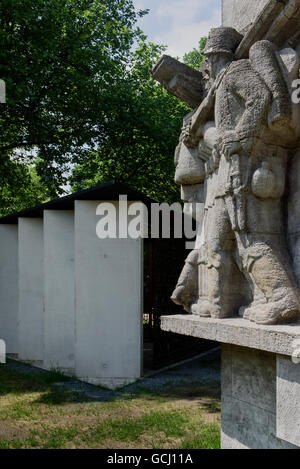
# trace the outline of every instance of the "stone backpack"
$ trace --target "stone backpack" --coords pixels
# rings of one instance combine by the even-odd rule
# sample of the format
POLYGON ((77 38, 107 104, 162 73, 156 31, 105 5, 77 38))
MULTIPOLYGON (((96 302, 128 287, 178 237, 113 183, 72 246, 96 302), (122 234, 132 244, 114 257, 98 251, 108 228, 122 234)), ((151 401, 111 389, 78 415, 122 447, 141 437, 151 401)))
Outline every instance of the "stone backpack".
POLYGON ((249 57, 252 67, 260 76, 266 84, 271 92, 273 97, 268 117, 268 122, 270 129, 278 134, 285 140, 292 142, 296 140, 299 136, 299 105, 292 104, 292 82, 299 77, 299 58, 297 52, 291 48, 279 50, 271 41, 263 40, 255 43, 251 48, 249 52, 249 57))

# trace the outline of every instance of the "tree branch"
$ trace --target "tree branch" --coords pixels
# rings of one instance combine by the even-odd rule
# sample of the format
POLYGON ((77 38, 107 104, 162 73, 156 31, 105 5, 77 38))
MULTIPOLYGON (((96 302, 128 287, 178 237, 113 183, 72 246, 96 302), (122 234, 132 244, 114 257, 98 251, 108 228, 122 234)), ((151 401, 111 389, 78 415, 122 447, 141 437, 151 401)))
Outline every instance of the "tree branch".
POLYGON ((12 144, 0 147, 0 152, 12 150, 20 148, 24 148, 42 145, 49 145, 53 143, 54 142, 20 142, 16 144, 12 144))

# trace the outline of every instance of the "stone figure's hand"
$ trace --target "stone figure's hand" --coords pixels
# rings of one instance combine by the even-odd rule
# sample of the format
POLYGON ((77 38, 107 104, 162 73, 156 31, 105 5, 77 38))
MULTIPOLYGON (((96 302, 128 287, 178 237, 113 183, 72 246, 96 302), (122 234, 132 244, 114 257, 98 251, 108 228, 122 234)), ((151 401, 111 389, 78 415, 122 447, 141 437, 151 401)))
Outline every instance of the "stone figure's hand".
POLYGON ((226 142, 222 144, 221 152, 228 160, 232 155, 237 154, 242 150, 241 142, 234 142, 226 143, 226 142))
POLYGON ((191 121, 190 124, 185 130, 183 138, 183 142, 186 146, 190 148, 194 148, 198 146, 199 142, 199 138, 192 132, 191 131, 191 121))
POLYGON ((241 149, 241 145, 234 131, 226 131, 221 137, 219 145, 220 153, 225 156, 226 160, 230 159, 231 155, 239 153, 241 149))
POLYGON ((243 153, 245 153, 250 156, 252 152, 255 142, 255 138, 251 137, 252 138, 248 138, 241 141, 241 146, 243 153))
POLYGON ((179 141, 180 143, 183 142, 186 136, 189 131, 189 125, 188 123, 186 124, 182 127, 180 136, 179 141))
POLYGON ((242 152, 247 155, 250 156, 253 150, 255 143, 255 137, 239 138, 239 132, 229 131, 224 135, 220 145, 221 153, 228 159, 234 154, 238 154, 242 152))

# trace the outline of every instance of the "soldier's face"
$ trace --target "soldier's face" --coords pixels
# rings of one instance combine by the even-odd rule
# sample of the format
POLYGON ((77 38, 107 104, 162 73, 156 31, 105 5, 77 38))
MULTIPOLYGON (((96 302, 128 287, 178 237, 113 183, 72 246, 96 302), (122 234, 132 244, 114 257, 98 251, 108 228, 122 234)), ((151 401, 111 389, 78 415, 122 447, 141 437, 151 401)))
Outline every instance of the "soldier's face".
POLYGON ((232 62, 233 58, 229 54, 219 53, 215 53, 208 56, 207 59, 209 65, 211 77, 215 79, 224 67, 226 67, 228 63, 232 62))
POLYGON ((212 54, 207 57, 207 61, 210 69, 211 76, 212 78, 216 78, 218 72, 220 59, 221 59, 220 54, 212 54))

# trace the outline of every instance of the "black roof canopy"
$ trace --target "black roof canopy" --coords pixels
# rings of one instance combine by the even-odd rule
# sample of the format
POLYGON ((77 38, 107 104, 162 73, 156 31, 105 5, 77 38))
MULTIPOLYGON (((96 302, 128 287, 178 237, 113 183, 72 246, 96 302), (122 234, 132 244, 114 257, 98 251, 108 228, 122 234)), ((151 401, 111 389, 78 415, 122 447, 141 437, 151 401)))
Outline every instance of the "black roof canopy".
POLYGON ((120 195, 126 195, 129 201, 142 201, 148 208, 151 203, 156 203, 156 201, 151 199, 147 196, 131 188, 127 185, 114 181, 112 181, 107 183, 96 186, 92 188, 68 195, 45 203, 32 208, 26 209, 20 212, 0 218, 0 224, 17 224, 20 217, 29 218, 42 218, 44 210, 74 210, 75 200, 103 200, 118 201, 120 195))

